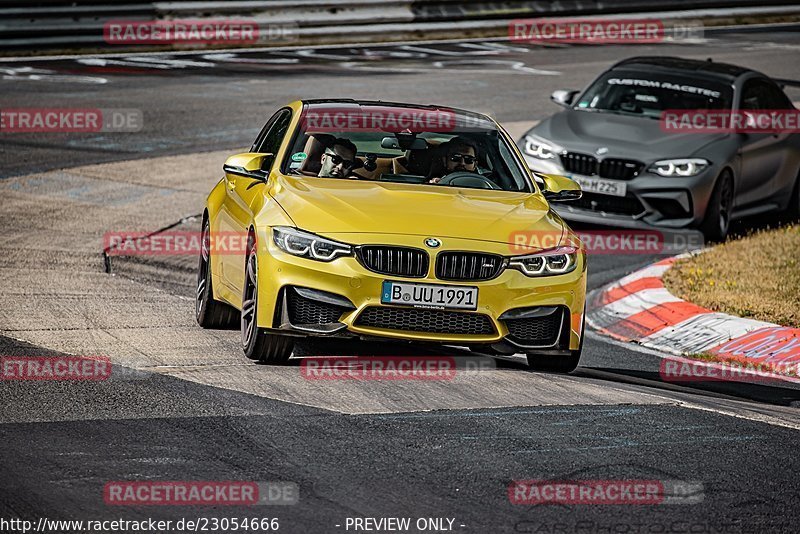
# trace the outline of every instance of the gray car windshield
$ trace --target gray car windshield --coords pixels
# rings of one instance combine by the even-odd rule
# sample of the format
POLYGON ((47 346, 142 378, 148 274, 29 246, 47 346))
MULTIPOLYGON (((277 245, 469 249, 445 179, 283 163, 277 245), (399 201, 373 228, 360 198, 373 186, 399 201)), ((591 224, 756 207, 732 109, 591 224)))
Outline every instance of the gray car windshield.
POLYGON ((728 86, 711 81, 671 75, 654 75, 640 72, 614 70, 598 78, 580 98, 573 108, 579 110, 596 111, 643 116, 659 119, 664 110, 682 109, 686 110, 701 109, 731 109, 732 89, 728 86))
POLYGON ((534 190, 523 162, 491 121, 482 116, 446 109, 403 107, 380 105, 331 104, 309 106, 304 110, 299 127, 282 168, 284 173, 315 178, 332 178, 402 183, 411 185, 484 189, 503 191, 530 192, 534 190))

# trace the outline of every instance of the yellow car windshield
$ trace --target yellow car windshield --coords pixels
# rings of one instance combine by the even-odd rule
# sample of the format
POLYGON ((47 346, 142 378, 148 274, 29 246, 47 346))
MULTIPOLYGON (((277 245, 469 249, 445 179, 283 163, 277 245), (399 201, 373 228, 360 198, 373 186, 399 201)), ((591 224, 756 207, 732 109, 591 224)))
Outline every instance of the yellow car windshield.
POLYGON ((533 192, 524 163, 490 119, 482 115, 440 108, 337 103, 312 105, 305 108, 282 169, 283 173, 303 176, 405 183, 415 185, 484 189, 521 192, 533 192))

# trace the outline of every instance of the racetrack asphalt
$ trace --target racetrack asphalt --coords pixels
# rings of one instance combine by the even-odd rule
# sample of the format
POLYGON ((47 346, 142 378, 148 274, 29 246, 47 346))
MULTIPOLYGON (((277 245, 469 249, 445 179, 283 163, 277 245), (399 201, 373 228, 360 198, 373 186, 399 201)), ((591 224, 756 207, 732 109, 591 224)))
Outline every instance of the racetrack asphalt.
MULTIPOLYGON (((585 86, 602 68, 623 57, 645 54, 709 57, 751 66, 781 78, 800 78, 799 35, 770 33, 739 36, 688 45, 528 48, 462 44, 348 48, 305 52, 180 56, 183 67, 148 68, 135 58, 102 65, 69 60, 3 63, 3 107, 76 107, 142 109, 145 128, 134 134, 0 134, 0 188, 4 199, 0 245, 0 355, 106 354, 115 365, 110 381, 94 383, 0 383, 0 428, 4 461, 0 470, 0 518, 96 519, 100 518, 279 517, 283 532, 344 532, 346 517, 449 517, 464 532, 794 532, 800 515, 799 462, 795 453, 800 417, 796 390, 741 385, 671 386, 658 381, 658 355, 588 335, 580 369, 568 377, 529 372, 516 359, 492 361, 495 367, 446 381, 343 381, 322 384, 302 378, 298 364, 281 367, 255 365, 242 356, 236 331, 203 331, 193 322, 194 258, 112 258, 112 276, 103 271, 103 233, 110 231, 152 231, 201 213, 203 199, 220 175, 222 160, 250 143, 272 110, 293 98, 344 97, 439 103, 490 113, 518 136, 529 124, 558 110, 547 99, 552 89, 585 86), (291 481, 300 485, 300 503, 282 507, 118 507, 103 503, 103 485, 118 480, 218 480, 291 481), (680 480, 703 484, 700 504, 637 506, 526 506, 510 504, 506 488, 518 479, 587 480, 597 479, 680 480)), ((589 288, 597 288, 659 258, 652 255, 590 257, 589 288)), ((405 351, 424 354, 427 348, 361 344, 335 348, 354 353, 405 351)), ((197 230, 197 219, 186 219, 180 228, 197 230)), ((743 228, 766 224, 759 220, 738 223, 743 228)))

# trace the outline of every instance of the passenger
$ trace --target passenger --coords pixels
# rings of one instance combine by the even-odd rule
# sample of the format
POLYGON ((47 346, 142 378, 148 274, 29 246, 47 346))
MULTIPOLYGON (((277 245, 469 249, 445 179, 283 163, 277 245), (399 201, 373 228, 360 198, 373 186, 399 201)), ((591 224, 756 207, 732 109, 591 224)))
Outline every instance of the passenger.
POLYGON ((344 138, 337 138, 326 148, 321 156, 321 167, 318 177, 346 178, 355 166, 356 162, 357 146, 351 141, 344 138))
POLYGON ((432 168, 431 172, 435 175, 430 178, 429 183, 438 183, 442 177, 455 172, 477 172, 477 146, 473 141, 464 137, 458 136, 449 140, 438 147, 442 154, 441 161, 438 172, 432 168), (442 174, 442 176, 436 176, 436 174, 442 174))

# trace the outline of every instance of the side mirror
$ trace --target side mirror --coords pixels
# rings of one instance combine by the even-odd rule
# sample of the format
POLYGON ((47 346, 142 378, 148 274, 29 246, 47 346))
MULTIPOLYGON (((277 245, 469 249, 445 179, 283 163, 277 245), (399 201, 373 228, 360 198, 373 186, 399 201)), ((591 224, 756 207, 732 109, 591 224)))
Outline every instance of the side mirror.
POLYGON ((229 157, 223 166, 224 173, 262 181, 266 181, 269 173, 268 166, 272 163, 273 157, 273 153, 243 153, 229 157))
POLYGON ((548 174, 538 174, 544 183, 543 194, 548 201, 559 202, 570 201, 580 199, 582 194, 579 184, 573 180, 564 176, 548 174))
POLYGON ((564 107, 570 107, 575 97, 579 92, 578 90, 571 90, 561 89, 553 92, 550 97, 551 101, 555 102, 555 103, 564 107))

